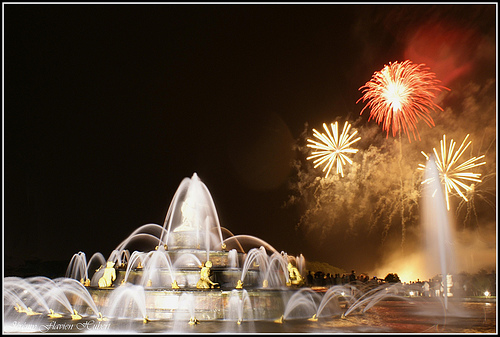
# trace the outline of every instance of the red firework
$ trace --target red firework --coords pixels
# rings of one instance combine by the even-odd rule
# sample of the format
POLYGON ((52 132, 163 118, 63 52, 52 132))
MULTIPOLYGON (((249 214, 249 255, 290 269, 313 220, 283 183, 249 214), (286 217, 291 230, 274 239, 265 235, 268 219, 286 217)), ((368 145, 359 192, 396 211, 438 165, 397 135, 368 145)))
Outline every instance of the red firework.
POLYGON ((387 131, 387 137, 391 128, 393 136, 400 130, 407 134, 410 142, 409 130, 413 133, 415 140, 420 138, 417 128, 418 119, 422 118, 429 127, 435 126, 429 111, 437 108, 442 111, 444 110, 433 102, 437 92, 447 88, 440 86, 440 82, 425 64, 415 64, 408 60, 401 63, 396 62, 385 65, 382 70, 374 73, 371 80, 361 87, 363 96, 355 103, 368 101, 360 114, 367 108, 371 109, 369 120, 373 118, 378 124, 382 123, 383 129, 387 131))

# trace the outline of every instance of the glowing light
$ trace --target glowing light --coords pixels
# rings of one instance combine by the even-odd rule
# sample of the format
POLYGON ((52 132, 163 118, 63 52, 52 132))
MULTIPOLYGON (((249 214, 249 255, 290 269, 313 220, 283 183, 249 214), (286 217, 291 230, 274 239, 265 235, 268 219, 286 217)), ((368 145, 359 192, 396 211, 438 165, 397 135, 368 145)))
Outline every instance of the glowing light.
MULTIPOLYGON (((465 145, 469 135, 466 136, 458 149, 453 153, 456 143, 451 139, 449 148, 446 147, 446 135, 443 135, 443 140, 440 141, 440 147, 441 151, 440 156, 435 148, 433 148, 436 164, 440 177, 441 182, 445 188, 445 194, 448 211, 449 209, 449 194, 455 192, 466 201, 468 200, 464 192, 468 192, 474 190, 474 182, 481 182, 481 173, 466 172, 469 170, 478 166, 486 164, 486 162, 477 162, 485 156, 473 157, 458 165, 459 159, 472 142, 470 141, 465 145), (473 182, 468 186, 467 182, 473 182)), ((425 165, 419 164, 419 170, 425 170, 425 165)), ((431 182, 433 178, 422 181, 422 184, 431 182)), ((424 151, 420 152, 429 160, 429 156, 424 151)))
POLYGON ((349 131, 351 126, 347 121, 344 125, 343 130, 339 137, 338 126, 338 122, 335 122, 335 124, 331 123, 332 133, 324 122, 323 125, 326 133, 321 133, 314 129, 313 130, 314 135, 319 141, 308 139, 306 140, 311 144, 307 144, 308 147, 318 150, 313 152, 311 156, 307 157, 307 160, 316 159, 312 162, 315 164, 314 168, 324 164, 323 173, 326 169, 325 179, 328 176, 334 164, 336 165, 336 173, 344 177, 343 166, 347 163, 352 164, 352 160, 346 155, 357 153, 358 149, 349 148, 351 145, 361 139, 361 137, 354 139, 352 138, 358 133, 355 131, 349 136, 349 131))
POLYGON ((489 291, 485 291, 484 294, 484 296, 488 297, 489 295, 490 297, 490 292, 489 291))
POLYGON ((360 88, 364 95, 355 103, 368 101, 360 114, 367 108, 371 109, 369 120, 373 118, 378 124, 382 124, 383 130, 387 132, 387 138, 391 129, 394 137, 401 130, 408 135, 409 142, 411 142, 409 131, 413 133, 415 140, 420 138, 417 128, 418 119, 422 118, 429 127, 434 127, 434 122, 429 112, 437 108, 442 111, 443 109, 433 102, 437 92, 447 88, 440 86, 440 81, 436 79, 434 74, 423 64, 415 64, 408 60, 401 63, 396 62, 385 65, 383 69, 374 73, 370 81, 360 88))

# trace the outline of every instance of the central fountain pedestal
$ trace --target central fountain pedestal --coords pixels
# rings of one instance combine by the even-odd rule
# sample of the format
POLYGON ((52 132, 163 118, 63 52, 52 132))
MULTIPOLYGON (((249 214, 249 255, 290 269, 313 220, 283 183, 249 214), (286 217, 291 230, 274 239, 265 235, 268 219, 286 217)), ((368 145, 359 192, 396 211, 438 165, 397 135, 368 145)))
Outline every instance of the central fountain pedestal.
MULTIPOLYGON (((194 317, 200 321, 224 320, 235 316, 235 312, 241 310, 243 320, 270 320, 278 318, 282 315, 286 303, 292 292, 288 290, 228 290, 213 289, 209 290, 191 290, 187 291, 165 290, 145 290, 145 308, 140 308, 137 304, 132 302, 127 309, 127 316, 140 318, 142 310, 146 311, 149 319, 162 319, 171 320, 182 319, 184 315, 189 318, 194 317)), ((114 309, 109 307, 109 298, 114 290, 111 289, 92 289, 90 292, 95 303, 105 312, 114 309)))

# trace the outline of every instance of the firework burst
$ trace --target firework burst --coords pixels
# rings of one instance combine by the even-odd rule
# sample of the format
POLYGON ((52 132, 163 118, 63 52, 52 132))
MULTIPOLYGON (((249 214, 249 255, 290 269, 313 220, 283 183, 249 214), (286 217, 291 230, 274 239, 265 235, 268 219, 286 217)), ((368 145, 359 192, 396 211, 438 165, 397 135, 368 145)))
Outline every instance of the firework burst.
MULTIPOLYGON (((441 182, 444 187, 447 206, 448 211, 450 209, 449 202, 449 196, 454 191, 467 202, 468 200, 466 194, 474 188, 474 183, 481 183, 481 174, 477 173, 467 172, 471 169, 486 164, 486 162, 477 162, 486 156, 473 157, 459 164, 458 163, 462 155, 472 142, 470 141, 465 145, 469 135, 466 136, 458 149, 454 152, 456 143, 451 139, 448 150, 446 144, 446 135, 443 135, 443 140, 440 141, 440 149, 441 151, 440 156, 435 148, 433 148, 435 159, 441 182), (466 184, 470 181, 470 185, 466 184)), ((419 170, 425 170, 425 164, 419 164, 419 170)), ((422 181, 422 184, 431 182, 433 178, 422 181)), ((429 160, 429 155, 422 151, 421 153, 429 160)))
POLYGON ((351 145, 361 139, 361 137, 354 139, 352 138, 358 133, 356 131, 349 135, 349 131, 351 126, 347 121, 345 124, 342 132, 339 137, 338 121, 335 124, 331 123, 332 133, 324 122, 323 125, 326 133, 321 133, 314 129, 313 130, 314 135, 319 141, 308 139, 306 140, 310 143, 306 146, 317 150, 312 152, 311 156, 307 157, 307 160, 316 159, 312 162, 315 164, 314 168, 324 164, 323 173, 326 170, 325 178, 327 178, 334 164, 336 165, 336 173, 344 177, 343 166, 347 163, 352 164, 352 160, 346 155, 357 153, 358 149, 349 148, 351 145))
POLYGON ((416 126, 420 117, 430 128, 435 125, 429 111, 436 109, 444 110, 433 102, 437 92, 447 88, 440 86, 440 81, 436 79, 434 74, 423 64, 415 64, 408 60, 401 63, 396 62, 385 65, 382 70, 374 73, 371 80, 358 89, 363 92, 363 96, 355 103, 368 101, 360 114, 367 108, 371 109, 369 120, 373 118, 378 124, 382 124, 383 130, 387 131, 387 138, 391 129, 394 137, 401 130, 408 135, 408 139, 411 143, 409 131, 413 133, 415 139, 421 139, 416 126))

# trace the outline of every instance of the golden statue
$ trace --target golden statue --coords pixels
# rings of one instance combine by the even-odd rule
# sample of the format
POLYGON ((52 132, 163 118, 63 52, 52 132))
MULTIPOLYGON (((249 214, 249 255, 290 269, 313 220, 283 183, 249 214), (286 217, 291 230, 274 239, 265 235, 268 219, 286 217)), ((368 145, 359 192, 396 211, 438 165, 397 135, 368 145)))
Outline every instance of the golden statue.
POLYGON ((16 305, 15 304, 14 309, 19 313, 25 313, 28 311, 19 304, 17 302, 16 305))
POLYGON ((175 280, 171 283, 172 289, 180 289, 176 280, 175 280))
POLYGON ((116 279, 116 272, 114 266, 114 262, 108 261, 102 277, 100 278, 98 282, 98 286, 101 288, 110 287, 112 286, 112 282, 116 279))
POLYGON ((53 318, 61 318, 62 316, 61 314, 57 313, 54 312, 53 309, 49 309, 50 314, 49 312, 48 317, 53 318))
POLYGON ((294 266, 293 266, 291 262, 289 262, 287 267, 289 274, 289 281, 287 282, 287 286, 296 285, 302 285, 304 282, 304 280, 297 268, 294 266))
POLYGON ((234 288, 239 289, 243 289, 243 283, 240 279, 239 281, 238 279, 236 287, 234 288))
POLYGON ((41 315, 42 314, 34 311, 33 311, 31 307, 28 307, 26 311, 26 314, 29 316, 37 315, 41 315))
POLYGON ((86 278, 88 279, 81 278, 80 283, 83 285, 87 287, 90 286, 90 279, 86 278))
POLYGON ((318 321, 318 317, 317 319, 316 314, 315 314, 310 318, 307 320, 312 321, 318 321))
POLYGON ((204 265, 202 265, 200 273, 200 278, 198 282, 197 283, 196 288, 200 289, 204 289, 215 288, 213 287, 219 284, 215 283, 210 280, 210 268, 212 267, 212 263, 211 261, 207 261, 204 265))
POLYGON ((82 319, 82 316, 75 310, 77 309, 73 309, 73 314, 71 314, 72 321, 73 320, 78 320, 82 319))

